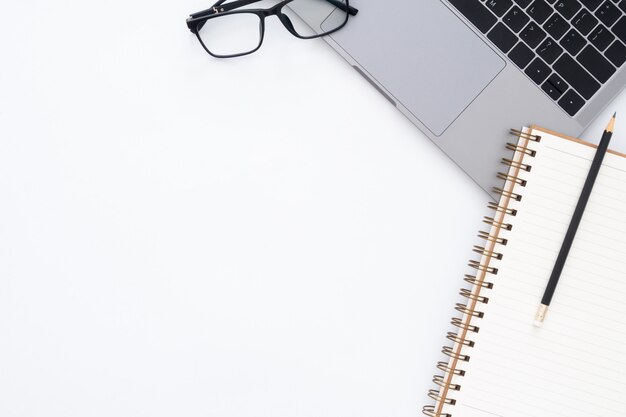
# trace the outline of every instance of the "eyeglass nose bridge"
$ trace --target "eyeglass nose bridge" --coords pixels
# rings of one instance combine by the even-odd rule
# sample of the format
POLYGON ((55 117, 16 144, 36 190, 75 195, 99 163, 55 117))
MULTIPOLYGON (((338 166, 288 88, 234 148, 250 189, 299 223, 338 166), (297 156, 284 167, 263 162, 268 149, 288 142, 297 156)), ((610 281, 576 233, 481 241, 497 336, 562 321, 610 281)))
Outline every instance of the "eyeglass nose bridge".
POLYGON ((276 15, 286 29, 291 33, 296 36, 298 36, 293 25, 290 18, 281 11, 283 7, 291 1, 283 1, 278 4, 274 6, 269 9, 261 11, 262 15, 262 21, 266 18, 271 16, 276 15))
POLYGON ((297 34, 292 22, 290 18, 286 15, 282 13, 277 13, 277 16, 281 22, 289 32, 297 36, 297 34))

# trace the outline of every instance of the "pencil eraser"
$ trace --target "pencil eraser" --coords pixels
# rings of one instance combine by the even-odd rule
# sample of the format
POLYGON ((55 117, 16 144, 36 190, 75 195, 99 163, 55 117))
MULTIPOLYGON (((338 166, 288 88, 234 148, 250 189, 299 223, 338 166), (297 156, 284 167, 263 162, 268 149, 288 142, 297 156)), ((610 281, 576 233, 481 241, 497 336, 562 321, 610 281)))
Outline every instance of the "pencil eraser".
POLYGON ((543 322, 538 320, 534 320, 534 323, 533 323, 535 327, 540 328, 543 326, 543 322))

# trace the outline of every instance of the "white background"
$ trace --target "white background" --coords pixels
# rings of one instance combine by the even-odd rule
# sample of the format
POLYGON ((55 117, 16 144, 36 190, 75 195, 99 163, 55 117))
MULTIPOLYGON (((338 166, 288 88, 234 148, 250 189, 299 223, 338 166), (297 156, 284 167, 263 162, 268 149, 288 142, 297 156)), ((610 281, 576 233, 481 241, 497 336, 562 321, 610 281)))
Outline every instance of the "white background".
MULTIPOLYGON (((276 19, 269 21, 262 50, 243 59, 219 60, 207 56, 185 25, 186 14, 208 7, 206 1, 97 1, 4 1, 0 7, 0 403, 1 417, 168 416, 205 417, 416 416, 424 403, 457 296, 488 196, 321 40, 301 41, 288 34, 276 19)), ((593 125, 588 136, 595 141, 614 108, 626 114, 623 94, 593 125)), ((617 132, 626 130, 624 118, 618 120, 617 132)))

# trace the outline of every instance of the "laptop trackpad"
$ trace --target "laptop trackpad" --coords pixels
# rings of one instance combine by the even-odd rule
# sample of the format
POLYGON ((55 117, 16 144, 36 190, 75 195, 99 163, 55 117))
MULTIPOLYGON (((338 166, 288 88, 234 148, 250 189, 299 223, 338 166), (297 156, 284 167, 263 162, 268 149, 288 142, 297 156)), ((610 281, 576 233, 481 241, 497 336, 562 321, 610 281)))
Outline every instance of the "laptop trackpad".
POLYGON ((376 2, 369 0, 353 1, 359 11, 358 15, 350 19, 345 28, 331 35, 364 69, 367 73, 389 91, 395 100, 401 103, 435 135, 440 136, 445 130, 498 74, 505 67, 505 62, 480 38, 474 33, 439 0, 399 0, 392 2, 376 2))

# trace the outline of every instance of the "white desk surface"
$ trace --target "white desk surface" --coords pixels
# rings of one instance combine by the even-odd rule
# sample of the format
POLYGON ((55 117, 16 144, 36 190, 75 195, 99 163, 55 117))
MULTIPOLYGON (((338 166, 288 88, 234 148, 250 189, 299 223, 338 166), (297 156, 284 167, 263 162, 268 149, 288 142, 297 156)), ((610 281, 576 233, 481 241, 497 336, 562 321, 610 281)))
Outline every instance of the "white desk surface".
MULTIPOLYGON (((485 208, 486 195, 411 124, 321 40, 302 41, 290 36, 276 20, 269 22, 263 49, 247 58, 225 60, 210 59, 184 25, 187 14, 208 6, 204 0, 95 2, 34 0, 0 5, 0 333, 0 415, 4 417, 75 417, 94 416, 277 417, 416 416, 424 403, 456 298, 485 208)), ((619 114, 617 132, 626 131, 626 100, 623 94, 590 129, 594 140, 615 108, 619 114)))

